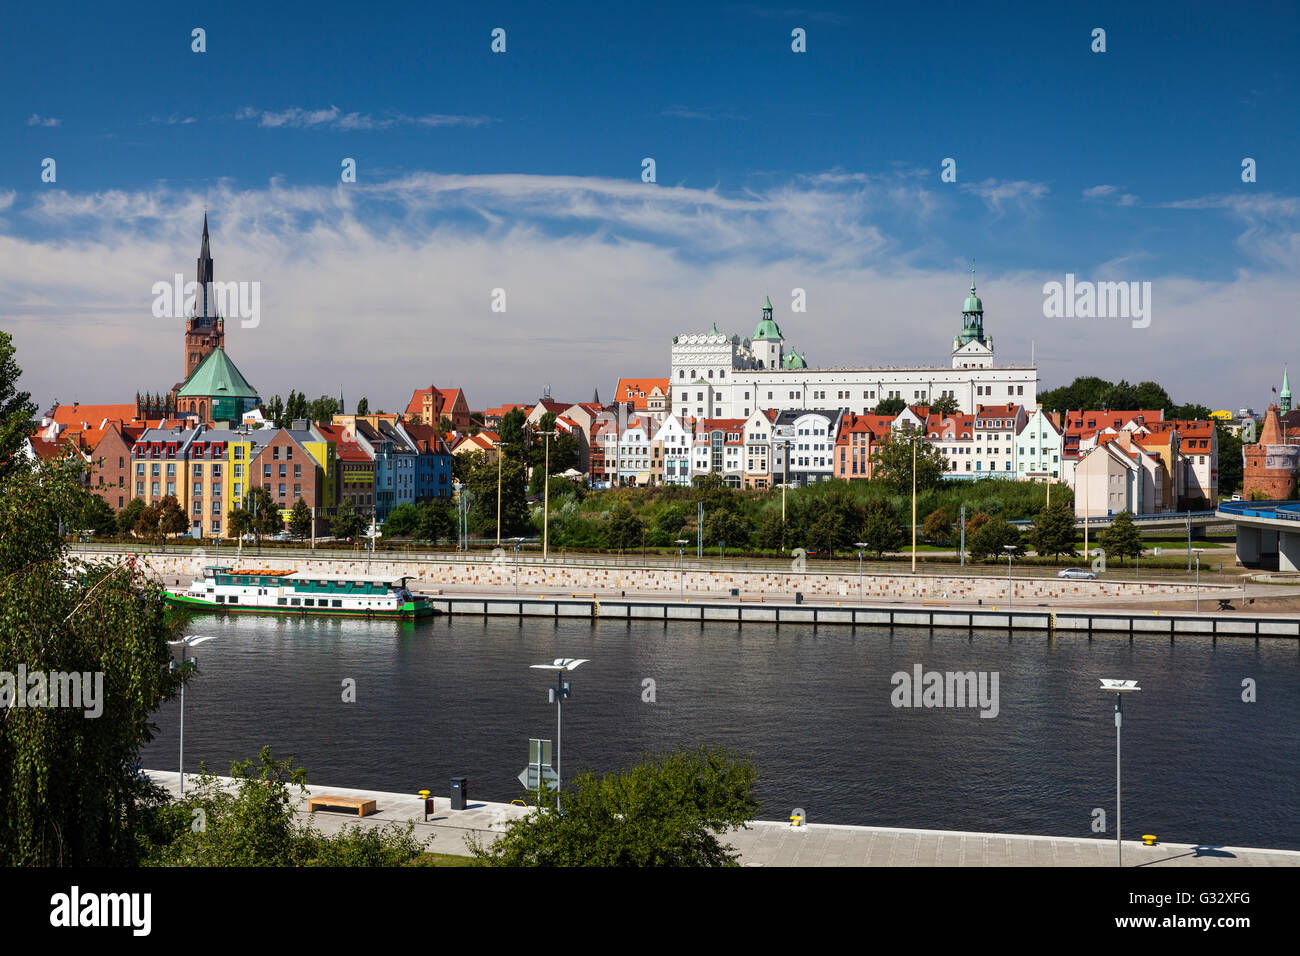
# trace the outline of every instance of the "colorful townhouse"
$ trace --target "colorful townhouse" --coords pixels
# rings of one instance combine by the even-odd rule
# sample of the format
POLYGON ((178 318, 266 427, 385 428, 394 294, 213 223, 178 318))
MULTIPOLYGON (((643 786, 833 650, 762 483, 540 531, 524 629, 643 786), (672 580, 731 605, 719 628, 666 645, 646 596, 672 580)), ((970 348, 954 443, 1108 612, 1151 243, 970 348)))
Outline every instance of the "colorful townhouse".
POLYGON ((766 489, 773 487, 772 462, 772 442, 777 414, 775 410, 756 410, 746 420, 744 428, 744 439, 745 443, 743 488, 766 489))
POLYGON ((450 498, 452 493, 451 456, 436 427, 419 423, 399 423, 395 428, 415 451, 414 466, 414 501, 421 502, 437 498, 450 498))
POLYGON ((1062 481, 1063 436, 1052 415, 1039 406, 1027 418, 1016 436, 1014 466, 1018 480, 1039 482, 1062 481))
POLYGON ((998 478, 1013 479, 1017 476, 1014 463, 1016 436, 1023 427, 1028 417, 1023 406, 1014 403, 1001 405, 978 405, 974 417, 973 431, 975 446, 973 456, 975 460, 975 478, 998 478))
POLYGON ((835 442, 840 423, 845 413, 842 409, 830 410, 787 410, 779 412, 773 423, 773 437, 774 449, 772 471, 782 482, 802 487, 810 484, 828 480, 833 476, 835 442))
POLYGON ((336 499, 338 504, 348 501, 356 514, 370 516, 374 509, 374 461, 365 449, 358 443, 345 426, 333 424, 318 424, 314 427, 326 439, 334 443, 337 461, 336 499))
POLYGON ((747 419, 704 419, 696 420, 692 448, 692 478, 712 473, 721 475, 726 487, 739 488, 743 486, 745 444, 744 431, 747 419))
POLYGON ((959 413, 947 416, 932 414, 928 416, 926 427, 926 438, 945 455, 948 461, 948 467, 945 477, 967 480, 977 477, 974 467, 975 457, 975 415, 959 413))
POLYGON ((670 415, 656 434, 654 441, 660 449, 660 454, 663 465, 663 484, 678 486, 689 486, 691 482, 691 450, 693 446, 693 431, 691 422, 684 422, 676 416, 670 415))

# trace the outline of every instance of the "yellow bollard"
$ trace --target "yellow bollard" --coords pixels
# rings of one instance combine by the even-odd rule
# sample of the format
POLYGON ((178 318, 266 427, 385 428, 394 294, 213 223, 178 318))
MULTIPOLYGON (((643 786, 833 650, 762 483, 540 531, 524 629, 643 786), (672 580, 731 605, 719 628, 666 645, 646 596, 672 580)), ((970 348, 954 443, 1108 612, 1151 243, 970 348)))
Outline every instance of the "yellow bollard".
POLYGON ((1150 846, 1155 845, 1157 837, 1151 834, 1147 834, 1142 836, 1145 845, 1150 846))

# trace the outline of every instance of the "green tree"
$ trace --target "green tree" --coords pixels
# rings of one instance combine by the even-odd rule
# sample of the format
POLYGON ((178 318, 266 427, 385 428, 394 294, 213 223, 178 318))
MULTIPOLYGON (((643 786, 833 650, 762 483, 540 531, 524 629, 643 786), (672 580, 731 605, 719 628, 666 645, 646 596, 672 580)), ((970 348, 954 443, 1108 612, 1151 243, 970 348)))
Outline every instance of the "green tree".
POLYGON ((897 432, 876 446, 872 453, 873 480, 879 480, 896 492, 911 492, 912 483, 913 453, 915 448, 916 486, 918 493, 935 487, 946 473, 949 463, 947 458, 939 448, 929 442, 921 435, 908 432, 897 432))
POLYGON ((704 526, 704 542, 706 546, 714 546, 725 541, 727 548, 742 549, 748 545, 751 530, 750 521, 738 512, 725 509, 719 509, 706 514, 704 526))
POLYGON ((386 537, 413 537, 419 529, 420 515, 415 505, 409 502, 403 502, 393 508, 384 522, 383 530, 386 537))
POLYGON ((956 415, 960 413, 960 406, 957 400, 954 396, 946 395, 934 399, 929 405, 930 411, 933 414, 947 417, 948 416, 956 415))
POLYGON ((1230 495, 1239 491, 1243 480, 1243 443, 1239 435, 1235 435, 1220 422, 1215 425, 1218 447, 1219 490, 1222 494, 1230 495))
POLYGON ((924 520, 922 531, 923 536, 932 543, 938 545, 948 544, 952 541, 954 525, 952 516, 946 507, 941 506, 928 514, 924 520))
POLYGON ((1073 556, 1077 553, 1075 547, 1076 526, 1073 508, 1063 502, 1059 502, 1044 507, 1035 518, 1028 539, 1034 551, 1041 556, 1073 556))
POLYGON ((0 480, 4 479, 9 473, 23 465, 18 453, 24 442, 37 407, 30 401, 30 393, 18 390, 17 386, 21 371, 14 357, 17 351, 12 344, 12 335, 0 331, 0 480))
POLYGON ((1129 512, 1123 511, 1112 518, 1112 523, 1098 534, 1098 544, 1106 553, 1107 559, 1118 558, 1122 561, 1130 557, 1140 557, 1143 550, 1142 537, 1129 512))
POLYGON ((526 431, 526 414, 520 409, 513 409, 502 417, 497 432, 500 439, 507 446, 504 451, 508 458, 512 458, 516 460, 526 460, 527 456, 526 431))
POLYGON ((455 520, 450 499, 438 498, 424 501, 419 507, 419 519, 416 534, 419 539, 435 543, 442 539, 452 540, 455 536, 455 520))
POLYGON ((362 519, 356 512, 354 504, 350 498, 343 498, 337 507, 335 515, 331 521, 331 533, 334 537, 346 539, 350 538, 355 539, 361 531, 362 519))
POLYGON ((641 546, 645 529, 642 521, 625 502, 619 501, 611 511, 606 528, 606 534, 609 547, 621 551, 632 550, 641 546))
POLYGON ((158 532, 165 537, 186 532, 190 529, 190 522, 174 495, 168 495, 160 501, 158 519, 158 532))
POLYGON ((99 534, 112 534, 117 528, 116 517, 107 502, 97 494, 87 491, 81 497, 73 523, 76 530, 99 534))
POLYGON ((1016 554, 1023 553, 1023 545, 1021 532, 1017 527, 1004 520, 998 519, 989 519, 981 524, 973 535, 969 536, 967 541, 968 549, 974 558, 988 557, 999 558, 1006 554, 1005 546, 1012 545, 1016 554))
POLYGON ((785 524, 778 509, 773 509, 766 512, 760 521, 754 536, 754 543, 758 548, 766 550, 784 550, 786 545, 785 536, 785 524))
POLYGON ((291 511, 289 522, 289 532, 301 541, 312 533, 313 519, 312 510, 303 498, 299 497, 291 511))
POLYGON ((157 539, 160 534, 159 528, 161 517, 161 509, 157 503, 152 503, 142 509, 132 530, 136 534, 147 539, 157 539))
POLYGON ((362 396, 357 403, 355 413, 358 416, 364 416, 369 414, 369 408, 368 397, 362 396))
POLYGON ((278 506, 270 492, 265 486, 255 485, 248 489, 240 506, 233 508, 228 512, 227 525, 230 535, 238 539, 248 532, 258 536, 259 540, 262 535, 277 533, 283 530, 283 523, 278 506))
POLYGON ((481 861, 494 866, 548 866, 707 867, 739 865, 735 848, 720 842, 719 834, 745 825, 761 807, 754 791, 757 774, 755 765, 722 750, 701 747, 693 751, 679 750, 663 756, 646 755, 642 762, 626 771, 597 777, 588 771, 572 781, 563 798, 563 814, 554 811, 554 794, 542 792, 540 810, 509 823, 504 834, 488 847, 474 840, 470 849, 481 861))
POLYGON ((889 397, 891 398, 882 399, 875 408, 874 413, 880 415, 886 415, 895 416, 902 412, 907 406, 905 400, 900 397, 889 397))
POLYGON ((874 553, 878 559, 886 552, 899 550, 903 542, 903 533, 892 506, 884 499, 875 499, 867 503, 865 521, 861 540, 865 543, 867 550, 874 553))
POLYGON ((161 791, 135 772, 141 744, 152 739, 150 715, 179 685, 180 676, 167 673, 168 642, 181 625, 169 621, 161 588, 134 559, 103 563, 69 558, 58 528, 72 519, 81 491, 79 472, 60 463, 44 462, 11 471, 0 480, 0 672, 16 675, 21 664, 29 675, 55 673, 96 675, 83 689, 82 707, 11 706, 15 692, 24 693, 29 704, 47 704, 56 684, 0 688, 0 860, 7 866, 125 866, 137 862, 136 830, 146 806, 163 799, 161 791))
MULTIPOLYGON (((472 455, 454 456, 468 459, 463 465, 466 484, 471 496, 471 525, 476 534, 496 534, 498 498, 498 463, 481 452, 472 455)), ((524 462, 510 454, 510 449, 506 449, 500 465, 501 525, 503 537, 527 534, 531 529, 530 514, 527 502, 525 468, 524 462)))
POLYGON ((145 507, 144 499, 136 497, 129 501, 118 513, 116 519, 116 529, 119 534, 125 535, 133 532, 140 515, 145 507))
POLYGON ((154 865, 242 867, 247 866, 398 866, 411 863, 428 843, 414 838, 414 823, 390 824, 381 828, 345 827, 338 835, 326 836, 309 823, 299 824, 293 809, 306 795, 306 772, 291 760, 276 761, 267 747, 262 749, 256 765, 251 761, 235 762, 230 772, 237 785, 232 789, 203 769, 193 789, 182 799, 159 809, 150 820, 151 850, 146 862, 154 865))

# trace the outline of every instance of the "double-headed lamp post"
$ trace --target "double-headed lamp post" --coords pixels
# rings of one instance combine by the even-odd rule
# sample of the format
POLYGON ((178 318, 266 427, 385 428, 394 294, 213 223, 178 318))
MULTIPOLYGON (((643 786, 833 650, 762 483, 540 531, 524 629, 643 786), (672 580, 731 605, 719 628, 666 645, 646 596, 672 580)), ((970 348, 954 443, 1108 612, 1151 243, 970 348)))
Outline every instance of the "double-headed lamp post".
MULTIPOLYGON (((188 667, 192 668, 197 666, 197 656, 187 656, 186 652, 191 648, 213 638, 209 636, 188 635, 177 641, 168 641, 169 646, 177 648, 181 659, 180 664, 173 660, 169 661, 169 671, 174 672, 188 667)), ((179 734, 180 739, 179 752, 179 769, 180 791, 184 795, 183 741, 184 727, 184 697, 185 683, 182 679, 181 692, 179 734)))
POLYGON ((1196 598, 1195 609, 1199 612, 1199 573, 1200 557, 1204 549, 1197 548, 1192 550, 1195 555, 1196 569, 1196 598))
POLYGON ((1117 866, 1122 867, 1121 791, 1121 737, 1122 715, 1122 698, 1125 693, 1137 692, 1141 689, 1135 680, 1100 679, 1102 693, 1115 693, 1116 763, 1116 828, 1117 850, 1117 866))
POLYGON ((679 575, 680 597, 684 602, 684 546, 689 543, 688 539, 676 539, 679 551, 679 575))
POLYGON ((556 767, 556 808, 560 808, 559 792, 562 786, 561 767, 562 701, 571 695, 571 683, 562 676, 565 671, 572 671, 589 659, 557 658, 550 664, 529 665, 531 669, 542 669, 556 672, 556 686, 549 689, 549 700, 557 705, 557 730, 555 751, 556 767))
POLYGON ((515 572, 514 581, 514 588, 515 596, 518 596, 519 555, 521 544, 524 539, 520 537, 514 537, 510 539, 513 543, 515 572))
POLYGON ((1007 552, 1008 562, 1008 604, 1013 603, 1014 597, 1012 574, 1012 557, 1017 547, 1016 545, 1004 545, 1003 548, 1007 552))

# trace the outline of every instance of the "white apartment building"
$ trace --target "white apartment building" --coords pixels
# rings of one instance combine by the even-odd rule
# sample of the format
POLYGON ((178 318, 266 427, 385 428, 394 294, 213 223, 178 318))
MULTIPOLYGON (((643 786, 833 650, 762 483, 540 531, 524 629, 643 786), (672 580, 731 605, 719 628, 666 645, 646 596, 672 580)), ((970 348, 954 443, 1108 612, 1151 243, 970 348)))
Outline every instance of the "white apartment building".
POLYGON ((1063 433, 1057 428, 1048 414, 1040 406, 1029 416, 1016 437, 1015 471, 1018 480, 1028 480, 1038 482, 1062 480, 1063 433))

